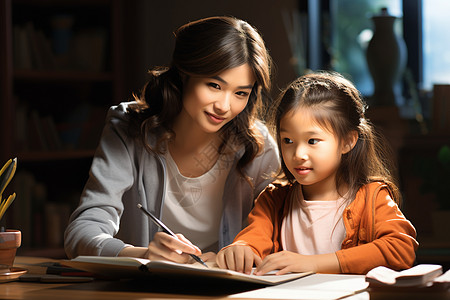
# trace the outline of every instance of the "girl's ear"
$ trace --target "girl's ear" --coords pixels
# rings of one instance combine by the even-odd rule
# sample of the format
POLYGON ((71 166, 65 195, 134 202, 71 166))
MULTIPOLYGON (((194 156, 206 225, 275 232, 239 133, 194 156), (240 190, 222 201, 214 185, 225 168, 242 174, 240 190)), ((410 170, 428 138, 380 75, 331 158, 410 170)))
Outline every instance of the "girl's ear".
POLYGON ((342 149, 342 154, 345 154, 349 152, 353 149, 357 142, 358 138, 358 132, 356 131, 352 131, 348 136, 342 149))

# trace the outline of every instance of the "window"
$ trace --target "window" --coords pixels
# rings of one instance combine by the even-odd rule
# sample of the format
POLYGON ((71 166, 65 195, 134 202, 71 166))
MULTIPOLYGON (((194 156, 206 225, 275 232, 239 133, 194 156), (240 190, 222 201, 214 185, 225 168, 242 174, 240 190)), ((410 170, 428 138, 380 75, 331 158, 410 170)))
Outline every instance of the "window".
POLYGON ((450 27, 450 20, 449 16, 450 8, 450 1, 446 0, 423 0, 423 9, 422 38, 423 44, 422 48, 423 60, 423 89, 430 90, 433 88, 433 84, 450 84, 450 40, 448 37, 448 31, 450 27))
MULTIPOLYGON (((331 67, 335 70, 345 75, 353 81, 362 94, 369 96, 373 94, 373 83, 367 66, 366 57, 366 47, 373 34, 373 24, 370 16, 379 13, 382 7, 387 7, 390 14, 398 17, 402 17, 402 4, 401 0, 360 0, 356 1, 352 0, 334 0, 330 2, 330 10, 332 17, 332 24, 331 67)), ((402 26, 401 19, 398 19, 395 25, 396 32, 400 35, 402 26)), ((449 0, 440 0, 444 2, 449 0)))

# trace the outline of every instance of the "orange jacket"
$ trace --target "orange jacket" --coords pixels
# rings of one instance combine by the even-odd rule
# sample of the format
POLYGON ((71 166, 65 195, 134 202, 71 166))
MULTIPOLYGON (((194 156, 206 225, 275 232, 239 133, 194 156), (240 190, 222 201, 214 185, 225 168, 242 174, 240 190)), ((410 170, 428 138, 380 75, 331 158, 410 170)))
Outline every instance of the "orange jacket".
MULTIPOLYGON (((405 217, 392 199, 386 185, 379 182, 375 182, 366 185, 358 191, 355 199, 344 210, 343 217, 346 234, 341 247, 336 253, 342 273, 364 274, 374 267, 383 266, 399 270, 411 267, 415 260, 415 251, 418 246, 415 228, 405 217)), ((280 234, 283 218, 288 213, 290 194, 293 189, 291 185, 270 185, 259 195, 254 208, 248 217, 249 225, 238 234, 234 241, 247 244, 262 258, 271 253, 281 251, 281 239, 280 234)))

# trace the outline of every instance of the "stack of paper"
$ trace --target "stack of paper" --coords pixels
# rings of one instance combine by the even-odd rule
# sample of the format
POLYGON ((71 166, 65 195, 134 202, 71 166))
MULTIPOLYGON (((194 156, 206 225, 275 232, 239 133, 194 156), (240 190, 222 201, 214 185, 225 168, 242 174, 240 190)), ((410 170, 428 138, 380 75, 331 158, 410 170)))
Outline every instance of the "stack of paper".
POLYGON ((420 264, 406 270, 401 271, 397 271, 381 266, 373 269, 367 273, 366 278, 367 282, 369 282, 371 288, 392 288, 413 287, 424 288, 432 286, 446 288, 450 283, 450 271, 448 271, 442 276, 443 271, 442 266, 434 264, 420 264))

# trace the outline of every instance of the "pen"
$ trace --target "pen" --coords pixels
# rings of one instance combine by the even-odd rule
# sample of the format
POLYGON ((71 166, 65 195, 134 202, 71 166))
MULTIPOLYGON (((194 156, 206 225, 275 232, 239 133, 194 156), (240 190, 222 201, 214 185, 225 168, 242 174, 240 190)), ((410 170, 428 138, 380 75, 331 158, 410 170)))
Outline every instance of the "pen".
MULTIPOLYGON (((140 204, 137 204, 137 207, 143 211, 154 223, 160 227, 163 231, 164 232, 178 239, 178 237, 162 222, 146 209, 140 204)), ((195 260, 200 263, 204 266, 208 268, 208 267, 203 260, 199 257, 193 254, 190 254, 191 257, 195 260)))

